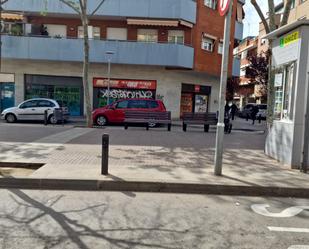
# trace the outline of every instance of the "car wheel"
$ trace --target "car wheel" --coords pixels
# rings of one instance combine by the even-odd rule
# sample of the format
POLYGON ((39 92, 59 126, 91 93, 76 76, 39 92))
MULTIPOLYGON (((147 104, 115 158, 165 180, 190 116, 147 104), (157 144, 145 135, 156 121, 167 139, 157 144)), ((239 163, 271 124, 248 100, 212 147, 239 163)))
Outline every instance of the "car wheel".
POLYGON ((52 113, 51 115, 50 115, 48 120, 50 124, 57 124, 58 121, 57 120, 52 113))
POLYGON ((6 118, 7 123, 13 123, 17 121, 15 120, 17 120, 15 115, 10 113, 11 114, 7 114, 5 120, 6 118))
POLYGON ((96 124, 100 126, 105 126, 108 122, 107 118, 104 116, 98 116, 96 119, 96 124))

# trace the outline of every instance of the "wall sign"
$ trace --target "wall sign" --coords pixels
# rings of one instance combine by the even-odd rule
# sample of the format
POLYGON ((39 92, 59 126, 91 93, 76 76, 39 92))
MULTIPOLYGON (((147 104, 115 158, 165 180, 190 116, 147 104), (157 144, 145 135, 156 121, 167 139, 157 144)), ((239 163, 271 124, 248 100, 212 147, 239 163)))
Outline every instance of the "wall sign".
MULTIPOLYGON (((156 80, 136 80, 118 79, 110 79, 110 88, 114 88, 131 89, 141 89, 156 90, 156 80)), ((106 78, 94 78, 93 81, 93 86, 96 87, 108 87, 108 79, 106 78)))
POLYGON ((275 74, 274 86, 277 87, 282 87, 283 81, 283 73, 277 73, 279 74, 275 74))
POLYGON ((288 35, 281 38, 280 41, 280 47, 284 47, 292 43, 296 42, 299 38, 299 32, 297 31, 295 32, 294 32, 288 35))
POLYGON ((229 8, 230 4, 230 0, 219 0, 218 8, 219 12, 220 15, 222 16, 226 15, 227 12, 229 8))

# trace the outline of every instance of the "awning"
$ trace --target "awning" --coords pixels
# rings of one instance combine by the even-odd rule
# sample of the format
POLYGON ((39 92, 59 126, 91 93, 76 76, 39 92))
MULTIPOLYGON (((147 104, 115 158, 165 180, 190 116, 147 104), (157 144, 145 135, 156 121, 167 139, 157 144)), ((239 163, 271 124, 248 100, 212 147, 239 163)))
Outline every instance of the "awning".
POLYGON ((208 38, 215 40, 219 39, 217 37, 207 33, 202 32, 204 33, 202 33, 203 37, 208 38))
POLYGON ((127 19, 127 24, 130 25, 138 25, 155 26, 170 26, 177 27, 179 22, 180 21, 163 20, 144 19, 143 19, 127 19))
POLYGON ((24 18, 23 15, 19 14, 9 13, 1 13, 1 19, 7 20, 22 21, 23 21, 24 18))
POLYGON ((180 23, 181 25, 191 28, 193 28, 193 24, 189 22, 181 20, 180 23))

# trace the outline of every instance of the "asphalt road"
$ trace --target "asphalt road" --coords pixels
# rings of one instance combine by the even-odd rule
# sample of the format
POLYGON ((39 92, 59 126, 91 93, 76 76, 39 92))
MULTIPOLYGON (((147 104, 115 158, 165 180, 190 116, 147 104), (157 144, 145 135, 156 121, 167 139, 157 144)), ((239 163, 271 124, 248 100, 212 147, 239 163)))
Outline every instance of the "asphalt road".
POLYGON ((185 249, 206 248, 223 249, 228 248, 245 249, 309 249, 309 200, 300 199, 237 197, 194 195, 182 195, 139 193, 81 192, 40 191, 20 190, 0 190, 1 199, 0 210, 0 248, 32 248, 79 248, 83 249, 106 248, 126 248, 185 249), (255 204, 268 204, 268 209, 264 206, 255 204))

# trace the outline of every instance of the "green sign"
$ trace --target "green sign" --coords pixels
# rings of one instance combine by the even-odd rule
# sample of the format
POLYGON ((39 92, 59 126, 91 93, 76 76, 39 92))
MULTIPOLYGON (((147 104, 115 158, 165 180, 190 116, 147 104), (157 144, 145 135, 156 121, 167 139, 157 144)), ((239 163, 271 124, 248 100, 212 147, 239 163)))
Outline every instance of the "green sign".
POLYGON ((280 39, 280 47, 284 47, 292 43, 296 42, 299 38, 299 32, 297 31, 295 32, 294 32, 280 39))

